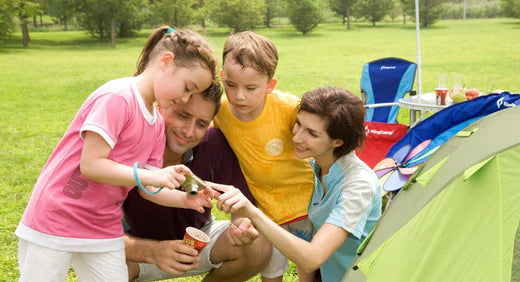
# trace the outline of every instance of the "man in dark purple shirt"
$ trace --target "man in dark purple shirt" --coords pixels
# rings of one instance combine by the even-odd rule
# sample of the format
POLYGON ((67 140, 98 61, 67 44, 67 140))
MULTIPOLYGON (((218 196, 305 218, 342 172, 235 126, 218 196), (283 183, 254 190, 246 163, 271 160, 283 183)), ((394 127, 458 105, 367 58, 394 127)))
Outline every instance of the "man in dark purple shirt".
MULTIPOLYGON (((270 260, 271 246, 256 230, 247 218, 232 218, 232 224, 226 220, 215 220, 211 215, 211 209, 206 209, 203 215, 193 210, 159 206, 140 197, 137 189, 132 189, 123 205, 126 220, 125 248, 130 280, 143 281, 157 280, 175 277, 198 275, 208 273, 203 281, 244 281, 263 270, 270 260), (198 256, 196 251, 182 244, 182 239, 187 226, 198 228, 210 236, 210 242, 198 256)), ((255 201, 248 189, 237 160, 222 133, 218 129, 208 128, 218 109, 221 91, 219 85, 214 83, 210 89, 201 94, 194 94, 187 104, 179 104, 166 109, 158 108, 165 120, 167 142, 164 155, 164 166, 184 164, 190 168, 194 174, 207 181, 232 185, 240 189, 250 200, 255 201)))

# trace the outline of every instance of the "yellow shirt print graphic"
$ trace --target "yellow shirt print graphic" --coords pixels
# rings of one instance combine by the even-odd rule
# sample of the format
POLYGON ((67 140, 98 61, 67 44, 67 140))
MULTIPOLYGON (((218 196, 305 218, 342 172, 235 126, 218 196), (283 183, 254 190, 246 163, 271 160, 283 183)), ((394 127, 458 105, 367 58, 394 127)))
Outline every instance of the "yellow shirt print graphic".
POLYGON ((268 142, 265 147, 266 153, 271 156, 277 156, 281 154, 283 150, 283 141, 280 139, 273 139, 268 142))

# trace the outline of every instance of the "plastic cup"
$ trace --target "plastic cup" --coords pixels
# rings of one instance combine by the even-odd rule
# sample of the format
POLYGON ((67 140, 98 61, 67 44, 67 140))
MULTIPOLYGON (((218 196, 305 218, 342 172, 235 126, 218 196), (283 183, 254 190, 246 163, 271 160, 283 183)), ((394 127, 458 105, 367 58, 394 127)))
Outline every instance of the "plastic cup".
POLYGON ((183 242, 185 244, 195 249, 200 253, 204 247, 210 240, 209 236, 202 231, 196 228, 192 227, 187 227, 184 235, 183 242))
POLYGON ((448 89, 446 88, 437 88, 435 89, 436 99, 436 104, 439 105, 446 105, 446 98, 448 91, 448 89))

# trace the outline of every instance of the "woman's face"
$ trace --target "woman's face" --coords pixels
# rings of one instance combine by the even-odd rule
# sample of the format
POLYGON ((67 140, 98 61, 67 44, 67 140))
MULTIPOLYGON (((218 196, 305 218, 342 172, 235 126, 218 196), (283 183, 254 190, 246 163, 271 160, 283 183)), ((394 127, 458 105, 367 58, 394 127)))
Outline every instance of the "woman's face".
POLYGON ((294 154, 301 159, 312 157, 319 163, 319 160, 324 159, 329 159, 334 158, 333 152, 335 148, 340 146, 344 143, 339 139, 331 139, 326 131, 326 121, 321 117, 317 115, 303 111, 300 111, 297 116, 297 120, 293 130, 293 142, 296 144, 294 154))

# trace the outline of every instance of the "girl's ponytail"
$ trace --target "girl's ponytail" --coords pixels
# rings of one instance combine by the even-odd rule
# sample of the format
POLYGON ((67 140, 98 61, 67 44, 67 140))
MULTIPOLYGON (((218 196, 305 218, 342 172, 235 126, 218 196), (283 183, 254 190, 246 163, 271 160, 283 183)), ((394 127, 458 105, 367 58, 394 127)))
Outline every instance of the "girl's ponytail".
POLYGON ((137 72, 133 75, 137 76, 143 72, 153 58, 166 52, 172 52, 174 55, 174 61, 176 65, 183 66, 189 66, 197 63, 211 71, 213 78, 216 73, 216 59, 211 48, 208 45, 203 37, 196 33, 190 30, 175 30, 167 26, 162 26, 153 32, 148 39, 139 57, 137 65, 137 72))

